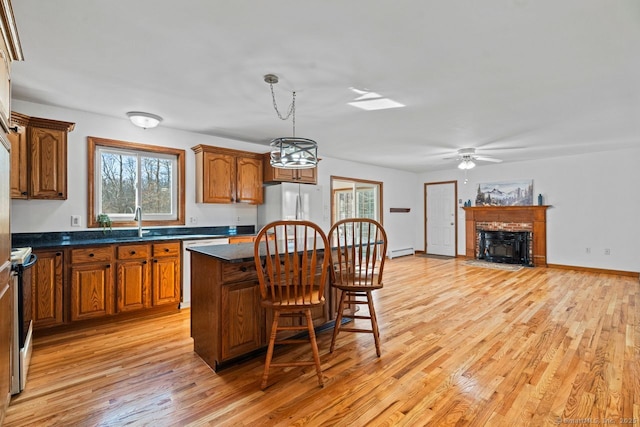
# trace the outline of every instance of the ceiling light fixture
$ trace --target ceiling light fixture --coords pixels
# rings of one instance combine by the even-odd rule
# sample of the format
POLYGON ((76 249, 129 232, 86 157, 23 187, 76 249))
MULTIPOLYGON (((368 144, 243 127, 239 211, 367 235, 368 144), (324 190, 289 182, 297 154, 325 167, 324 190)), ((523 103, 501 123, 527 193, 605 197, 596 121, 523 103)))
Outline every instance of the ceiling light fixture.
POLYGON ((472 160, 471 156, 463 156, 463 158, 461 162, 458 166, 459 169, 466 170, 471 169, 475 167, 475 163, 472 160))
POLYGON ((273 167, 285 169, 304 169, 316 167, 318 161, 317 156, 317 143, 311 139, 295 137, 295 91, 293 92, 292 99, 289 109, 285 117, 280 113, 277 107, 273 85, 278 83, 279 79, 275 74, 268 74, 264 76, 264 81, 270 85, 274 109, 281 120, 286 120, 292 116, 293 130, 293 136, 289 137, 282 137, 273 139, 270 144, 272 148, 270 156, 270 163, 273 167))
POLYGON ((149 128, 153 128, 157 126, 163 120, 160 116, 148 113, 135 111, 131 111, 126 113, 132 123, 137 126, 145 129, 149 128))

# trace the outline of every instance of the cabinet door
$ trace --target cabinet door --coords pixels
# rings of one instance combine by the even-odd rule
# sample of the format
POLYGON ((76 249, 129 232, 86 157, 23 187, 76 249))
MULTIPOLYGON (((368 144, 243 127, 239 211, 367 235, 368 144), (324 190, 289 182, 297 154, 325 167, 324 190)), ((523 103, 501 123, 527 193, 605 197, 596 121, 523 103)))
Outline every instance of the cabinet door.
POLYGON ((178 304, 180 301, 180 257, 171 257, 161 258, 153 258, 152 279, 152 300, 153 306, 168 304, 178 304))
POLYGON ((260 304, 259 284, 255 281, 249 281, 222 286, 221 297, 221 306, 222 340, 221 344, 222 360, 225 360, 242 355, 262 347, 265 343, 263 326, 264 322, 263 310, 260 304))
POLYGON ((236 201, 254 204, 263 204, 263 166, 262 159, 238 157, 237 160, 237 196, 236 201))
POLYGON ((17 126, 18 131, 6 134, 11 144, 11 174, 10 178, 11 192, 11 198, 16 199, 26 199, 28 195, 27 167, 28 163, 27 139, 25 126, 17 126))
POLYGON ((31 150, 31 198, 48 199, 66 199, 67 176, 66 175, 66 159, 67 151, 66 142, 67 131, 34 127, 30 127, 28 131, 31 150))
POLYGON ((11 62, 3 37, 0 41, 0 123, 4 131, 8 130, 9 124, 11 96, 11 62))
POLYGON ((120 261, 117 263, 116 286, 116 309, 118 313, 148 308, 150 305, 149 266, 147 259, 142 260, 120 261))
POLYGON ((233 203, 235 199, 236 164, 234 156, 225 154, 204 152, 203 179, 203 203, 233 203))
POLYGON ((61 251, 34 251, 39 259, 32 268, 32 309, 34 324, 34 329, 42 328, 59 325, 63 323, 63 255, 61 251))
POLYGON ((113 283, 111 265, 102 263, 98 264, 83 264, 71 266, 71 320, 73 321, 107 316, 112 315, 114 311, 113 306, 113 283))
POLYGON ((317 184, 317 169, 315 166, 314 168, 302 169, 295 170, 296 174, 296 182, 312 184, 317 184))

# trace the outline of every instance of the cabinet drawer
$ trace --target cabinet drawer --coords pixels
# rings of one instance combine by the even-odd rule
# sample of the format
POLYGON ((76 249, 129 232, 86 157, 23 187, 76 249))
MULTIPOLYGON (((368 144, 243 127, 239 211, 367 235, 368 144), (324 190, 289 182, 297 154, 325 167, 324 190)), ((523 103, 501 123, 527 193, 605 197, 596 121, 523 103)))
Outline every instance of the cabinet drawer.
POLYGON ((102 262, 106 262, 111 263, 113 258, 113 252, 112 247, 100 247, 96 248, 71 249, 71 260, 72 264, 85 263, 102 262))
POLYGON ((147 258, 149 255, 149 245, 123 245, 117 247, 117 257, 119 260, 128 259, 134 259, 147 258))
POLYGON ((153 252, 152 257, 172 256, 180 256, 180 242, 173 242, 171 243, 159 243, 153 244, 153 252))
POLYGON ((249 262, 239 263, 222 263, 222 283, 231 283, 252 280, 257 280, 257 274, 254 260, 249 262))

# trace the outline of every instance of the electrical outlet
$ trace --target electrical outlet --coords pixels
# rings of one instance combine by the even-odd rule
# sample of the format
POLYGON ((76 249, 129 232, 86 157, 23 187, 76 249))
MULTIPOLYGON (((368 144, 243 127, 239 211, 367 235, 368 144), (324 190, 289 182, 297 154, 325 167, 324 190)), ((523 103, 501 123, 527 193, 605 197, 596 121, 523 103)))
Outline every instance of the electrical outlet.
POLYGON ((589 247, 587 247, 585 251, 587 253, 585 254, 590 254, 591 252, 591 248, 589 247))
POLYGON ((71 226, 74 227, 80 227, 81 225, 81 216, 79 215, 72 215, 71 218, 71 226))
POLYGON ((198 220, 198 218, 196 217, 190 217, 190 219, 189 223, 193 225, 197 224, 198 220))
POLYGON ((604 255, 610 255, 611 253, 611 252, 609 248, 605 248, 604 251, 604 255))
POLYGON ((240 223, 241 219, 240 220, 240 216, 237 217, 237 222, 240 223))

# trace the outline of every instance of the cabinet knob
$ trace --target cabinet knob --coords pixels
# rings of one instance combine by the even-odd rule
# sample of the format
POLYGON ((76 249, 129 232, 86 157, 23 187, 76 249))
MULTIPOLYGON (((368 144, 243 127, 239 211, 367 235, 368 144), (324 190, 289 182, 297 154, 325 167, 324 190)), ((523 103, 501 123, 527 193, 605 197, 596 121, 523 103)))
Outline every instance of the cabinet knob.
POLYGON ((89 257, 94 257, 95 256, 92 252, 91 254, 90 252, 89 257))
POLYGON ((108 264, 104 267, 106 268, 110 268, 111 266, 112 265, 108 264))
POLYGON ((59 191, 58 196, 63 196, 63 194, 64 193, 60 192, 59 191))
POLYGON ((243 272, 246 272, 247 271, 247 267, 246 266, 243 266, 239 269, 243 272))
POLYGON ((147 263, 147 261, 145 260, 141 262, 143 263, 141 264, 146 265, 147 263))
POLYGON ((63 254, 60 252, 56 252, 55 256, 56 254, 56 256, 60 256, 63 254))
POLYGON ((137 252, 133 250, 131 251, 130 252, 131 255, 135 255, 136 253, 137 252))
POLYGON ((170 251, 169 248, 165 248, 164 250, 165 252, 169 252, 170 251))
POLYGON ((154 259, 153 262, 156 263, 159 261, 156 259, 154 259))
POLYGON ((25 191, 21 193, 21 195, 26 196, 28 195, 28 192, 25 191))

